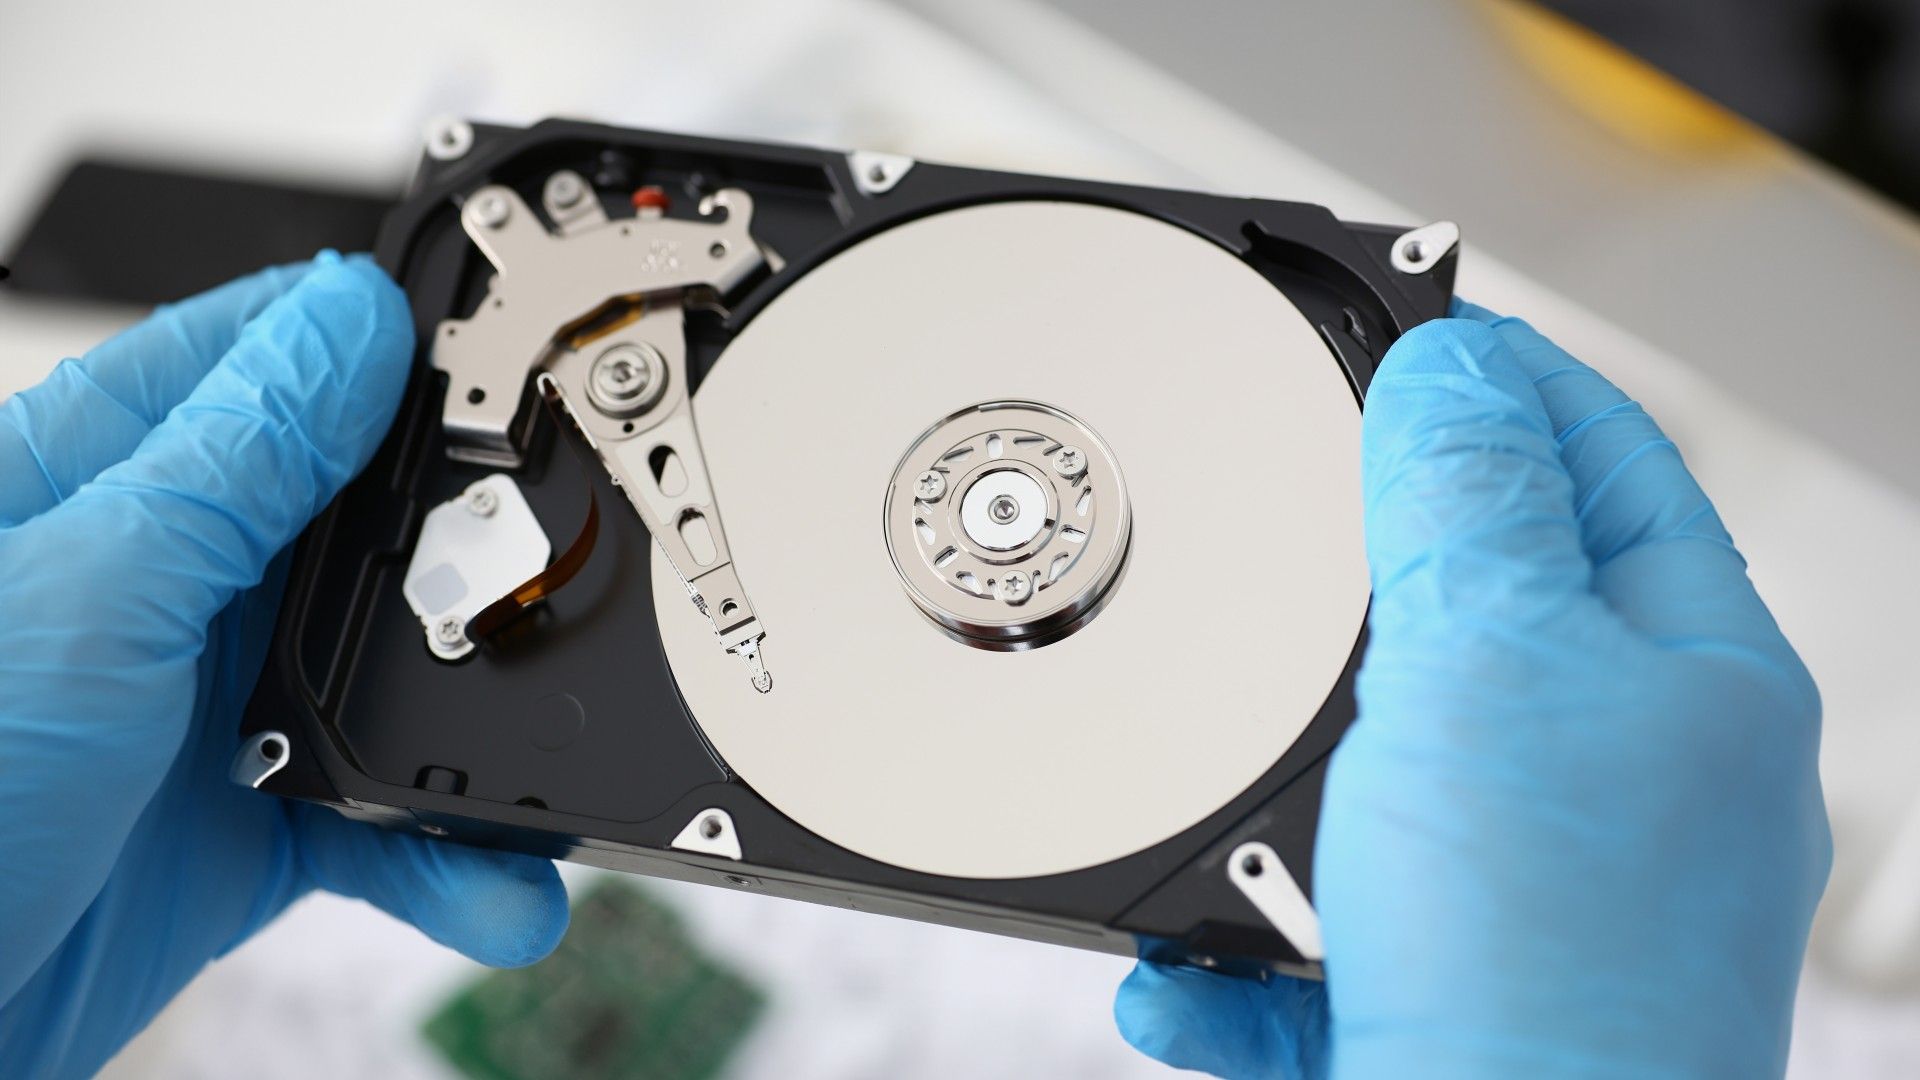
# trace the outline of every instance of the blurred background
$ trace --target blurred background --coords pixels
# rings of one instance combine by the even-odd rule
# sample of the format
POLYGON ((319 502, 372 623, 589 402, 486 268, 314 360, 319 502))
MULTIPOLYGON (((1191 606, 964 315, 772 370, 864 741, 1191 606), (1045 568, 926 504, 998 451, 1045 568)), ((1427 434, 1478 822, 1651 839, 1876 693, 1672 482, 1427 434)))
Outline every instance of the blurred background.
MULTIPOLYGON (((148 5, 0 0, 0 263, 0 398, 167 299, 260 261, 310 252, 311 231, 203 232, 208 193, 244 193, 284 217, 300 207, 333 244, 366 247, 381 207, 404 188, 428 120, 444 114, 523 124, 553 114, 700 133, 866 148, 950 162, 1316 201, 1346 218, 1403 223, 1452 218, 1467 236, 1459 292, 1533 322, 1645 401, 1681 446, 1749 558, 1753 576, 1820 682, 1828 709, 1822 765, 1838 850, 1796 1016, 1793 1076, 1920 1076, 1920 681, 1915 680, 1920 540, 1920 227, 1920 9, 1896 0, 1251 1, 1247 0, 767 0, 716 5, 578 0, 566 5, 354 0, 273 9, 225 0, 148 5)), ((1124 1047, 1108 1015, 1124 961, 905 922, 569 868, 570 882, 598 906, 559 957, 516 983, 499 981, 358 903, 316 895, 206 973, 108 1071, 118 1077, 509 1076, 484 1062, 472 1024, 476 1002, 512 1003, 564 983, 623 1023, 691 1000, 628 985, 605 957, 668 958, 731 997, 680 1072, 639 1062, 632 1075, 770 1077, 1148 1077, 1169 1073, 1124 1047)))

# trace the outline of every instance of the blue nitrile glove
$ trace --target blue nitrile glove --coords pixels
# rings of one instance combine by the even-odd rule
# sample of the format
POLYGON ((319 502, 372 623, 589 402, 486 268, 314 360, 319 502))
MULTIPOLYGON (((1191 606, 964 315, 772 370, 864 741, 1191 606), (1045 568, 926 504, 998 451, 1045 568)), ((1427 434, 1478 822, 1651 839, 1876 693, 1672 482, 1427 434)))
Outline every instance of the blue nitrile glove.
POLYGON ((325 254, 309 265, 271 270, 168 308, 0 406, 0 1076, 79 1076, 96 1070, 196 973, 315 886, 367 900, 475 959, 498 965, 527 964, 550 951, 566 927, 565 894, 551 863, 384 832, 318 807, 285 803, 227 781, 241 712, 264 658, 286 565, 277 554, 367 460, 392 418, 413 347, 410 317, 402 294, 372 262, 325 254))
POLYGON ((1358 681, 1359 718, 1333 756, 1313 870, 1327 956, 1324 988, 1281 978, 1264 985, 1142 966, 1122 986, 1115 1013, 1133 1045, 1170 1063, 1231 1076, 1453 1077, 1778 1076, 1785 1068, 1795 982, 1832 851, 1816 768, 1819 707, 1815 686, 1746 577, 1744 561, 1674 447, 1636 403, 1522 322, 1460 304, 1459 317, 1414 329, 1387 356, 1367 395, 1363 444, 1366 533, 1374 590, 1370 643, 1358 681))

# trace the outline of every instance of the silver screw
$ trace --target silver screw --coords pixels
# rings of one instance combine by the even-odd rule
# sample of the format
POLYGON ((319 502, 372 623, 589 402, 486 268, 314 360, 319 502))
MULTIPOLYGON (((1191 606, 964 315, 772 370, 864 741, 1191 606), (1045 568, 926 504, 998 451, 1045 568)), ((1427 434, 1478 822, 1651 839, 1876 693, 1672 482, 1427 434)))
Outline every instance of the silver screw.
POLYGON ((589 372, 589 395, 602 410, 616 416, 632 416, 644 411, 657 402, 665 390, 666 366, 664 357, 649 344, 621 343, 608 348, 596 358, 589 372))
POLYGON ((556 207, 567 208, 576 205, 585 193, 585 189, 579 175, 569 172, 561 172, 553 175, 548 181, 546 187, 546 194, 556 207))
POLYGON ((491 517, 496 511, 499 504, 497 495, 489 488, 476 488, 468 496, 467 507, 472 514, 481 517, 491 517))
POLYGON ((1424 246, 1420 240, 1408 240, 1402 247, 1401 252, 1402 256, 1407 262, 1417 264, 1423 260, 1425 253, 1424 246))
POLYGON ((469 124, 456 118, 442 117, 430 122, 426 129, 425 146, 426 153, 433 159, 441 161, 452 161, 464 156, 471 149, 475 134, 469 124))
POLYGON ((449 830, 442 826, 431 824, 423 824, 419 827, 423 833, 437 837, 444 837, 449 835, 449 830))
POLYGON ((599 384, 611 397, 624 398, 635 396, 642 391, 648 379, 644 366, 635 363, 627 357, 621 356, 601 365, 596 373, 599 384))
POLYGON ((1000 599, 1009 605, 1016 606, 1023 604, 1031 595, 1031 581, 1025 573, 1018 571, 1011 571, 1000 581, 998 589, 1000 599))
POLYGON ((452 615, 442 618, 435 626, 435 637, 443 646, 456 646, 461 644, 465 641, 464 620, 452 615))
POLYGON ((989 505, 989 515, 996 523, 1004 525, 1009 524, 1018 518, 1020 511, 1019 502, 1009 495, 999 495, 989 505))
POLYGON ((1053 465, 1055 473, 1069 480, 1079 476, 1086 470, 1087 462, 1085 453, 1079 448, 1072 446, 1065 446, 1054 456, 1053 465))
POLYGON ((880 163, 876 163, 871 165, 868 171, 868 178, 871 183, 878 184, 886 182, 888 174, 885 165, 880 163))
POLYGON ((915 482, 914 492, 917 498, 929 502, 936 502, 944 495, 946 488, 946 480, 943 474, 933 469, 919 475, 915 482))
POLYGON ((505 224, 510 214, 511 207, 505 198, 497 192, 489 192, 479 197, 475 209, 475 219, 486 228, 498 228, 505 224))

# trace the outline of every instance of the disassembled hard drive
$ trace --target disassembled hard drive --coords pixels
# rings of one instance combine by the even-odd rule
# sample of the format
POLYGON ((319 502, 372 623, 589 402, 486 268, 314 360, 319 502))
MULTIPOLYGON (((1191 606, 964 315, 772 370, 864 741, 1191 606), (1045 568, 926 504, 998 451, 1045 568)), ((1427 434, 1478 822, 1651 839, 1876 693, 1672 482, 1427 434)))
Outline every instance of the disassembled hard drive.
POLYGON ((1460 234, 1445 221, 1413 230, 1346 223, 1307 205, 952 168, 888 155, 727 142, 550 120, 527 129, 451 124, 432 140, 411 194, 387 219, 377 255, 411 297, 421 348, 404 407, 373 464, 302 537, 266 673, 247 713, 234 779, 363 819, 473 843, 1245 974, 1319 970, 1310 862, 1326 758, 1349 722, 1368 600, 1357 461, 1360 409, 1376 361, 1401 333, 1447 311, 1460 234))

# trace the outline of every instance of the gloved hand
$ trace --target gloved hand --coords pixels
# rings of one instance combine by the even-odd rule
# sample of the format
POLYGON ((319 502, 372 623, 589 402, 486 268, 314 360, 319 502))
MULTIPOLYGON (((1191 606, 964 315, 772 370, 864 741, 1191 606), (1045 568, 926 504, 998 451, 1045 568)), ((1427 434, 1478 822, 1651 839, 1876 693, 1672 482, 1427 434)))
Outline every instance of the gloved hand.
POLYGON ((1132 1044, 1172 1064, 1238 1077, 1766 1076, 1784 1071, 1797 973, 1832 852, 1816 768, 1819 708, 1815 687, 1746 577, 1744 562, 1678 453, 1640 406, 1522 322, 1460 304, 1459 317, 1418 327, 1390 350, 1367 395, 1363 443, 1366 533, 1374 590, 1370 642, 1358 680, 1359 718, 1332 758, 1313 872, 1326 949, 1325 987, 1280 978, 1264 985, 1142 965, 1122 986, 1115 1013, 1132 1044))
POLYGON ((23 1077, 90 1075, 201 969, 315 886, 367 900, 481 962, 522 965, 547 954, 566 928, 565 892, 550 862, 426 841, 351 822, 324 808, 285 803, 227 781, 241 711, 263 662, 286 566, 275 557, 368 459, 391 420, 412 353, 411 321, 403 295, 372 262, 325 253, 312 264, 271 270, 167 308, 0 406, 0 1075, 23 1077))

